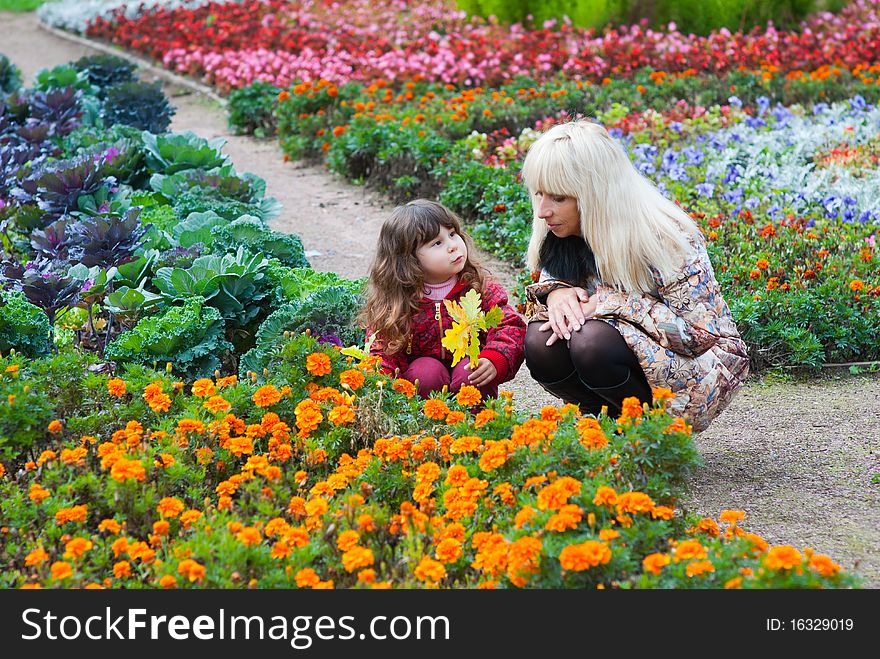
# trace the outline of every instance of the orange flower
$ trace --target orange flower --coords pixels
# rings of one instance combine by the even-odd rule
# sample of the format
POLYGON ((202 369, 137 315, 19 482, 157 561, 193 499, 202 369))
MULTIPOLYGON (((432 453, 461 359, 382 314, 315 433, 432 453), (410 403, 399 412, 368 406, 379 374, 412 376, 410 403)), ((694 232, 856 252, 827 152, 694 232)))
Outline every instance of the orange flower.
POLYGON ((119 579, 131 576, 131 564, 127 561, 123 560, 118 562, 114 564, 113 569, 113 573, 115 578, 119 579))
POLYGON ((466 414, 463 412, 458 410, 454 410, 449 413, 446 418, 446 425, 454 425, 461 422, 466 418, 466 414))
POLYGON ((414 574, 420 581, 433 583, 437 583, 446 577, 446 569, 442 563, 424 555, 419 564, 415 569, 414 574))
POLYGON ((791 546, 773 546, 769 551, 764 561, 768 568, 776 570, 788 570, 799 566, 803 563, 803 558, 800 552, 791 546))
POLYGON ((55 420, 51 421, 48 425, 48 431, 52 433, 60 433, 62 429, 62 425, 60 420, 55 420))
POLYGON ((444 420, 450 411, 447 405, 444 401, 432 398, 426 401, 423 408, 424 414, 429 418, 435 420, 444 420))
POLYGON ((325 375, 331 372, 331 363, 330 358, 327 354, 320 352, 316 352, 307 356, 306 363, 307 371, 311 374, 318 377, 325 375))
POLYGON ((512 584, 521 588, 525 586, 530 575, 538 571, 539 567, 542 544, 538 538, 527 536, 518 539, 509 546, 507 554, 507 575, 512 584))
POLYGON ((340 373, 340 383, 348 387, 353 390, 356 390, 362 387, 365 381, 365 376, 359 371, 354 369, 350 369, 340 373))
POLYGON ((254 527, 243 527, 236 535, 237 540, 247 546, 252 546, 260 544, 262 541, 262 537, 260 531, 254 527))
POLYGON ((204 566, 191 559, 183 559, 178 565, 178 573, 187 578, 192 582, 203 580, 206 574, 206 570, 204 566))
POLYGON ((461 542, 453 538, 446 538, 438 544, 435 551, 435 555, 438 560, 443 563, 452 563, 458 560, 462 554, 461 542))
POLYGON ((320 582, 320 579, 316 572, 311 568, 305 568, 300 570, 299 570, 295 576, 295 582, 299 588, 306 588, 313 587, 320 582))
POLYGON ((203 407, 213 413, 228 412, 232 405, 220 395, 210 396, 210 398, 204 402, 203 407))
POLYGON ((647 556, 643 561, 643 566, 645 571, 656 575, 660 574, 663 567, 670 564, 670 558, 668 555, 661 553, 654 553, 647 556))
POLYGON ((372 565, 375 560, 371 549, 355 546, 343 553, 342 559, 343 567, 350 573, 358 569, 372 565))
POLYGON ((635 397, 626 397, 622 403, 622 411, 618 422, 625 422, 630 419, 636 420, 640 420, 643 413, 643 409, 641 401, 635 397))
POLYGON ((583 512, 579 506, 572 504, 568 504, 561 507, 558 513, 552 515, 545 525, 545 528, 552 531, 561 532, 572 529, 576 529, 583 517, 583 512))
POLYGON ((675 550, 674 557, 676 561, 696 559, 700 560, 707 557, 707 549, 697 540, 688 540, 680 543, 675 550))
POLYGON ((119 457, 113 464, 110 475, 115 480, 122 482, 130 478, 143 482, 146 474, 143 464, 140 460, 130 460, 125 458, 119 457))
POLYGON ((655 506, 651 511, 651 515, 652 519, 656 519, 671 520, 674 518, 674 511, 672 508, 664 506, 655 506))
POLYGON ((866 287, 863 281, 857 279, 850 282, 849 286, 852 292, 857 292, 862 290, 866 287))
POLYGON ((80 536, 69 541, 65 545, 65 549, 64 558, 79 558, 84 555, 85 552, 93 548, 93 542, 80 536))
POLYGON ((183 502, 176 498, 172 497, 166 497, 161 499, 157 506, 157 512, 163 517, 176 518, 185 508, 183 502))
POLYGON ((537 504, 539 510, 558 510, 568 503, 568 499, 572 496, 579 495, 581 491, 581 482, 569 477, 561 477, 549 485, 546 486, 538 492, 537 504))
POLYGON ((684 433, 690 435, 692 432, 692 428, 682 417, 678 417, 663 431, 664 434, 677 433, 684 433))
POLYGON ((268 407, 275 404, 281 400, 281 393, 272 385, 265 385, 257 389, 252 398, 256 406, 261 407, 268 407))
POLYGON ((735 526, 740 521, 744 519, 745 515, 745 511, 726 510, 721 512, 719 519, 723 522, 730 524, 731 526, 735 526))
POLYGON ((355 419, 354 413, 351 407, 344 405, 340 405, 333 408, 328 415, 329 421, 335 425, 342 425, 352 423, 355 419))
POLYGON ((650 513, 654 506, 654 503, 648 495, 640 492, 626 492, 617 496, 617 501, 616 505, 618 514, 631 513, 650 513))
POLYGON ((809 567, 823 577, 832 577, 838 573, 842 568, 841 565, 834 563, 830 557, 824 555, 814 554, 809 558, 809 567))
POLYGON ((416 391, 415 385, 411 382, 402 378, 394 379, 392 386, 393 390, 404 395, 408 398, 410 398, 415 395, 416 391))
POLYGON ((126 383, 121 378, 114 378, 107 381, 107 388, 109 395, 116 397, 120 397, 126 394, 126 383))
POLYGON ((119 533, 121 529, 121 525, 117 520, 113 519, 103 519, 98 526, 98 530, 102 532, 107 530, 110 534, 115 535, 119 533))
POLYGON ((494 419, 498 416, 497 412, 491 409, 484 409, 477 414, 475 418, 474 427, 478 428, 488 423, 494 419))
POLYGON ((176 587, 177 583, 177 579, 172 575, 165 575, 160 578, 159 583, 160 587, 164 589, 172 589, 176 587))
POLYGON ((33 502, 39 504, 51 495, 50 491, 44 488, 39 483, 32 483, 29 492, 29 499, 33 502))
POLYGON ((464 407, 472 407, 479 404, 481 402, 482 398, 480 391, 475 387, 468 385, 466 385, 461 387, 456 397, 458 404, 464 407))
POLYGON ((41 564, 49 559, 49 554, 41 547, 28 553, 25 559, 25 565, 28 567, 33 567, 41 564))
POLYGON ((604 543, 590 540, 580 544, 569 545, 564 548, 560 554, 559 558, 562 569, 570 571, 581 571, 604 564, 608 563, 612 557, 612 553, 609 547, 604 543))
POLYGON ((58 525, 59 525, 69 522, 85 522, 87 515, 87 505, 78 505, 68 508, 63 508, 56 512, 55 518, 58 525))
POLYGON ((194 396, 201 397, 205 397, 212 396, 215 392, 215 386, 213 381, 208 378, 203 378, 195 381, 191 388, 191 392, 194 396))
POLYGON ((71 566, 67 562, 56 561, 50 567, 52 575, 55 580, 61 580, 69 578, 73 576, 73 572, 71 566))
POLYGON ((710 561, 707 560, 701 561, 689 563, 686 568, 686 575, 689 577, 698 576, 716 571, 714 566, 710 561))
POLYGON ((576 422, 576 427, 579 433, 581 445, 588 450, 598 450, 604 448, 608 445, 608 440, 603 431, 600 424, 594 419, 590 417, 583 417, 576 422))
POLYGON ((767 260, 763 259, 759 259, 756 264, 756 267, 761 270, 765 270, 769 268, 769 263, 767 260))
POLYGON ((299 435, 305 437, 318 427, 323 418, 320 408, 314 401, 308 400, 303 400, 295 407, 296 423, 299 429, 299 435))
POLYGON ((612 529, 602 529, 599 533, 600 541, 607 542, 620 537, 620 533, 612 529))

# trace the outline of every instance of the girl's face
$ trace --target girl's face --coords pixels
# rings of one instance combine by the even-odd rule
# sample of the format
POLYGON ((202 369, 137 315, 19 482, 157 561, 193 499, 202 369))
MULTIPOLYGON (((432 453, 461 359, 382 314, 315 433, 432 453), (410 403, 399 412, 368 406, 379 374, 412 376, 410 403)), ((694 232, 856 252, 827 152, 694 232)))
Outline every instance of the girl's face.
POLYGON ((538 200, 537 211, 538 217, 545 221, 550 232, 559 238, 581 235, 580 217, 576 198, 549 194, 538 190, 535 194, 538 200))
POLYGON ((467 248, 463 239, 455 229, 441 226, 439 233, 434 238, 420 246, 416 251, 416 256, 425 275, 425 283, 436 284, 446 281, 463 270, 468 257, 467 248))

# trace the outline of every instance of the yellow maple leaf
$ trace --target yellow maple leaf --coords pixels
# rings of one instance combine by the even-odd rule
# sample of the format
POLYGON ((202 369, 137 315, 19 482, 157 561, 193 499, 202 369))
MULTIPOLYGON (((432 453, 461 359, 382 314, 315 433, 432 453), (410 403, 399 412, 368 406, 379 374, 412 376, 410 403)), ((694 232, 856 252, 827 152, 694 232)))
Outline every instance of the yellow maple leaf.
POLYGON ((481 308, 481 296, 472 288, 466 295, 462 297, 460 303, 448 300, 444 301, 447 310, 453 321, 452 327, 446 331, 441 343, 453 353, 453 366, 467 355, 472 369, 477 363, 480 349, 479 340, 479 333, 499 324, 503 315, 498 307, 493 307, 488 314, 483 312, 481 308))

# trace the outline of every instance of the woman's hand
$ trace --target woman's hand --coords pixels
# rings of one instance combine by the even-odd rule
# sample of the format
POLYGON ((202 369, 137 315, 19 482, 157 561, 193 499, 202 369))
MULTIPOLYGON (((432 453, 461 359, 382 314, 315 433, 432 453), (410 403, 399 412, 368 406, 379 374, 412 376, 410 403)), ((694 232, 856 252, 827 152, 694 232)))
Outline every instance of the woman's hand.
POLYGON ((547 304, 549 320, 540 327, 539 331, 553 330, 552 334, 545 345, 552 346, 560 337, 570 341, 572 331, 579 330, 583 323, 595 313, 597 302, 597 296, 588 296, 586 290, 580 287, 555 289, 547 296, 547 304))

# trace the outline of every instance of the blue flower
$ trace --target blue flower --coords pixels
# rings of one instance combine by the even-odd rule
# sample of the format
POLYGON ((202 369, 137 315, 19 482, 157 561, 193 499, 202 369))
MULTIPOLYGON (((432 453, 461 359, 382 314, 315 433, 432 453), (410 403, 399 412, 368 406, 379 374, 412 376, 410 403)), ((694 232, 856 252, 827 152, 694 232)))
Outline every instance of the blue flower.
POLYGON ((864 211, 859 215, 858 220, 859 222, 864 224, 868 221, 873 219, 873 213, 870 211, 864 211))
POLYGON ((697 166, 703 163, 705 156, 702 150, 692 147, 688 147, 681 152, 686 156, 688 165, 697 166))
POLYGON ((729 165, 728 170, 723 180, 722 179, 722 184, 725 185, 736 182, 741 176, 736 165, 729 165))
POLYGON ((844 209, 842 217, 843 221, 847 223, 851 223, 856 217, 857 212, 854 208, 848 207, 844 209))
POLYGON ((624 133, 622 129, 616 127, 609 130, 609 134, 612 138, 619 139, 623 137, 624 133))
POLYGON ((866 108, 867 104, 866 100, 860 95, 855 95, 850 101, 850 105, 853 110, 858 112, 863 110, 866 108))
POLYGON ((738 204, 742 201, 744 194, 743 188, 736 188, 736 189, 724 192, 722 196, 728 202, 732 204, 738 204))
POLYGON ((656 173, 656 168, 653 162, 649 161, 642 161, 637 164, 637 169, 644 175, 648 176, 652 175, 656 173))
POLYGON ((822 203, 826 212, 826 217, 831 218, 837 218, 842 201, 838 196, 830 195, 823 200, 822 203))
POLYGON ((683 129, 683 125, 681 122, 675 121, 675 122, 670 123, 669 128, 677 132, 681 132, 683 129))
POLYGON ((816 116, 825 112, 829 109, 830 106, 827 103, 822 102, 816 103, 813 107, 813 115, 816 116))
MULTIPOLYGON (((749 127, 754 129, 767 126, 767 122, 763 119, 758 117, 747 117, 744 123, 749 127)), ((736 137, 734 135, 734 140, 736 137)))
POLYGON ((705 182, 697 184, 695 188, 698 194, 704 197, 711 198, 714 192, 714 184, 710 182, 706 181, 705 182))
POLYGON ((770 99, 765 96, 759 96, 756 100, 756 105, 760 115, 765 115, 770 105, 770 99))
POLYGON ((729 105, 734 107, 741 108, 743 104, 741 100, 736 96, 730 96, 728 100, 729 105))
POLYGON ((683 181, 689 178, 684 166, 684 165, 678 163, 674 163, 668 170, 667 174, 668 178, 674 181, 683 181))

